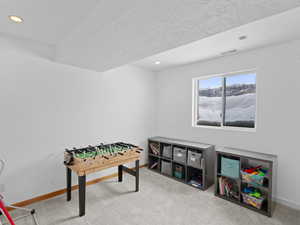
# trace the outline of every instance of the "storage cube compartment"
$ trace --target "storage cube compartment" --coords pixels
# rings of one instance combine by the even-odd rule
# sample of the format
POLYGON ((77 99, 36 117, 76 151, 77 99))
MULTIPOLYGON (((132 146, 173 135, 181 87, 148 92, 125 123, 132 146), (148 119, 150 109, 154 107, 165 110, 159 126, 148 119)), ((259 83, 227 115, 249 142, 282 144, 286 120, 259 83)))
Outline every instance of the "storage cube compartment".
POLYGON ((149 166, 148 164, 149 169, 159 172, 160 172, 160 159, 156 157, 150 156, 149 157, 149 166))
POLYGON ((241 169, 241 174, 242 182, 248 183, 254 186, 258 187, 260 186, 268 188, 269 184, 268 178, 266 176, 262 176, 253 174, 247 173, 242 170, 241 169))
POLYGON ((188 165, 193 167, 196 168, 201 169, 203 168, 202 163, 204 164, 204 160, 201 159, 203 159, 202 156, 202 152, 196 151, 197 150, 188 149, 188 158, 187 163, 188 165))
POLYGON ((264 205, 265 198, 256 198, 244 193, 242 193, 243 203, 244 203, 258 209, 262 209, 263 207, 263 203, 264 205))
POLYGON ((182 165, 177 163, 174 163, 173 166, 173 175, 175 178, 185 180, 185 166, 182 165))
POLYGON ((237 201, 239 201, 240 197, 240 188, 238 182, 238 180, 232 179, 228 177, 218 176, 217 181, 217 191, 219 195, 224 196, 230 199, 237 201))
POLYGON ((183 147, 178 146, 174 146, 173 149, 173 160, 180 163, 186 164, 187 150, 183 147))
POLYGON ((236 157, 232 157, 221 155, 220 155, 218 159, 218 161, 219 167, 218 165, 219 170, 218 173, 224 176, 235 178, 239 178, 240 176, 240 159, 236 157))
POLYGON ((170 158, 171 160, 172 156, 172 146, 169 144, 161 144, 161 148, 162 156, 166 158, 170 158))
POLYGON ((149 153, 155 155, 160 155, 160 144, 157 142, 149 142, 149 153))
POLYGON ((257 160, 246 160, 242 162, 242 167, 240 172, 241 174, 242 182, 250 184, 254 186, 262 186, 268 188, 269 184, 269 178, 268 180, 270 166, 268 163, 257 160))
POLYGON ((246 183, 245 182, 242 186, 242 194, 241 192, 242 202, 245 204, 252 206, 252 207, 266 211, 268 206, 267 193, 263 190, 261 189, 246 183))
POLYGON ((188 167, 187 170, 187 178, 188 184, 189 184, 197 188, 203 188, 204 182, 203 175, 203 171, 199 169, 197 169, 193 167, 188 167))
POLYGON ((161 163, 161 173, 169 176, 172 176, 172 163, 169 161, 162 160, 161 163))

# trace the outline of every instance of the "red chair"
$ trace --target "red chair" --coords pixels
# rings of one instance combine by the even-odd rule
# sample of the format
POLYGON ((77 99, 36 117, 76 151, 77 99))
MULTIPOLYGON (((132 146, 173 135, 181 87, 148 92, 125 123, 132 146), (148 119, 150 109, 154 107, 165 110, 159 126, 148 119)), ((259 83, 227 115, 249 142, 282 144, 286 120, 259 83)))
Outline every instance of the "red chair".
MULTIPOLYGON (((17 220, 26 217, 30 215, 32 215, 34 221, 36 225, 39 225, 35 214, 35 210, 34 209, 30 209, 13 206, 6 206, 3 200, 3 197, 0 193, 0 217, 2 213, 2 215, 4 215, 11 225, 15 225, 14 220, 16 221, 17 220), (31 213, 29 214, 23 215, 18 217, 13 220, 13 219, 9 213, 7 209, 7 207, 13 208, 14 209, 18 209, 24 211, 31 213)), ((0 159, 0 176, 4 169, 4 165, 5 165, 4 161, 0 159)), ((1 225, 1 219, 0 221, 0 225, 1 225)))
POLYGON ((0 210, 3 215, 6 216, 6 217, 10 223, 11 225, 15 225, 15 224, 12 218, 7 210, 3 201, 3 198, 0 194, 0 210))
POLYGON ((15 225, 15 223, 5 207, 3 200, 3 198, 1 194, 0 197, 0 210, 5 217, 6 215, 6 217, 10 223, 11 225, 15 225))

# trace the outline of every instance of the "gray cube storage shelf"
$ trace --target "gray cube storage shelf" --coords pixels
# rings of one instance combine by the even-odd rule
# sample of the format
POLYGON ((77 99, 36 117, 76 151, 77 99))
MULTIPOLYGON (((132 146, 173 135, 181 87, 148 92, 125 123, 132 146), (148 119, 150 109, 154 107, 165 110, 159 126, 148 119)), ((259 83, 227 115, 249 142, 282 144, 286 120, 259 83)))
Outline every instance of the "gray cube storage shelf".
POLYGON ((232 202, 255 211, 264 215, 271 217, 272 213, 274 209, 274 203, 273 199, 276 194, 277 174, 277 156, 269 154, 258 153, 244 150, 237 149, 231 148, 224 147, 216 149, 215 168, 215 194, 216 196, 232 202), (247 168, 257 166, 262 164, 263 168, 269 169, 266 175, 263 179, 262 185, 258 185, 252 182, 251 183, 244 179, 243 178, 240 171, 247 168), (244 198, 245 194, 243 191, 245 187, 252 187, 258 189, 263 194, 264 200, 262 201, 261 208, 257 208, 249 204, 244 202, 244 198), (229 196, 221 192, 222 184, 220 184, 224 178, 229 182, 236 184, 237 195, 233 196, 229 196), (236 172, 230 171, 235 169, 238 168, 238 177, 236 172), (236 164, 238 161, 238 167, 236 164), (226 168, 222 168, 223 165, 226 168))
POLYGON ((148 153, 149 161, 148 168, 154 171, 197 188, 205 190, 214 183, 214 157, 215 153, 213 145, 204 144, 196 142, 192 142, 183 140, 160 137, 153 137, 148 139, 148 153))

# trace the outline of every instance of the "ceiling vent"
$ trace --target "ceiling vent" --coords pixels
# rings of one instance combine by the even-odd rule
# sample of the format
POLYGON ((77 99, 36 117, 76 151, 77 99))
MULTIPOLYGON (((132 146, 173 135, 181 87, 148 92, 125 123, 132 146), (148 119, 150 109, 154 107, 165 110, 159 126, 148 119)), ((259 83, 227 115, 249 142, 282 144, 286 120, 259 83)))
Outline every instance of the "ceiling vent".
POLYGON ((233 54, 237 52, 237 49, 231 49, 233 50, 226 51, 221 53, 221 55, 226 56, 224 55, 229 55, 233 54))

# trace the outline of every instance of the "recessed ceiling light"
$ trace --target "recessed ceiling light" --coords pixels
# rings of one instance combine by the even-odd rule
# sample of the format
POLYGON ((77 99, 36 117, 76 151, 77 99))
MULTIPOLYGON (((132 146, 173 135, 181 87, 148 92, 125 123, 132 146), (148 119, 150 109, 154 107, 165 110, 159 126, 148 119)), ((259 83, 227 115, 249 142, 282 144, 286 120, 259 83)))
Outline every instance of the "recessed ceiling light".
POLYGON ((14 15, 10 15, 9 18, 10 20, 16 23, 22 23, 23 21, 24 20, 20 17, 14 15))
POLYGON ((161 62, 159 61, 155 61, 156 66, 157 65, 161 64, 161 62))
POLYGON ((240 35, 239 40, 243 40, 247 39, 247 36, 245 35, 242 36, 241 37, 240 35))

